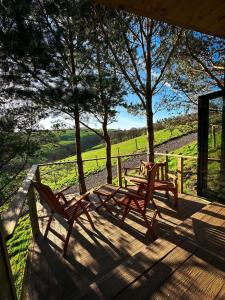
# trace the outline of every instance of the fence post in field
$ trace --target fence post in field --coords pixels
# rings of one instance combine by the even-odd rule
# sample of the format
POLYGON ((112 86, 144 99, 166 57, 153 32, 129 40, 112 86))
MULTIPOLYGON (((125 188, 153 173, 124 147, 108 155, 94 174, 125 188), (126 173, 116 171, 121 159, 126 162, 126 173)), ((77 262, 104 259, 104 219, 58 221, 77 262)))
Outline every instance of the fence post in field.
POLYGON ((75 162, 75 174, 77 178, 77 162, 75 162))
POLYGON ((97 168, 99 166, 98 163, 98 156, 96 154, 96 162, 97 168))
POLYGON ((136 137, 135 140, 136 150, 138 150, 138 145, 136 137))
POLYGON ((16 292, 13 278, 10 264, 9 257, 5 242, 5 237, 3 227, 3 225, 0 218, 0 279, 1 285, 0 298, 2 299, 13 300, 17 300, 16 292))
POLYGON ((216 129, 215 125, 212 125, 212 147, 215 148, 216 146, 216 129))
POLYGON ((121 158, 119 155, 117 158, 117 169, 118 181, 118 185, 121 186, 122 186, 122 175, 121 162, 121 158))
POLYGON ((178 157, 177 162, 177 168, 178 184, 178 191, 179 193, 183 193, 184 189, 183 188, 183 174, 184 162, 184 158, 182 157, 178 157))
POLYGON ((31 183, 28 192, 28 199, 29 211, 31 226, 34 239, 35 238, 40 234, 40 230, 38 220, 37 208, 36 203, 36 198, 34 188, 32 184, 31 183))
POLYGON ((118 156, 120 156, 120 152, 119 147, 117 148, 118 156))

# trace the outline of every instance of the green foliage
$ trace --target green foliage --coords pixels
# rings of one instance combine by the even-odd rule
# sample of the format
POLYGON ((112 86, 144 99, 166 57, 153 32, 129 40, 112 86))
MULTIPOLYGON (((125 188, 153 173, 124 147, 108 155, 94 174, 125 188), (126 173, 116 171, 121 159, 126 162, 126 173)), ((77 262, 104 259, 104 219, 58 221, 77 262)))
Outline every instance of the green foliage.
MULTIPOLYGON (((197 159, 188 159, 190 158, 184 160, 184 192, 191 194, 196 194, 197 174, 197 159)), ((210 179, 208 183, 210 188, 211 186, 215 190, 219 183, 218 177, 219 175, 219 163, 214 161, 210 161, 208 167, 208 175, 210 179)), ((212 146, 212 137, 210 133, 208 141, 209 151, 209 158, 220 158, 221 150, 221 132, 217 130, 216 138, 216 142, 217 146, 215 147, 212 146)), ((196 156, 197 158, 198 152, 198 146, 196 141, 195 141, 176 150, 171 153, 180 155, 189 156, 196 156)), ((169 170, 176 173, 177 167, 177 158, 169 158, 169 170)))
POLYGON ((0 205, 9 199, 14 195, 18 188, 24 175, 24 170, 27 166, 30 158, 40 149, 42 143, 53 140, 53 135, 49 131, 36 132, 35 129, 40 116, 38 110, 36 111, 34 106, 26 102, 17 102, 11 101, 10 103, 6 100, 0 105, 0 205))
POLYGON ((9 253, 10 261, 11 266, 15 284, 18 299, 20 299, 22 288, 27 257, 29 242, 30 244, 31 233, 31 229, 29 216, 27 213, 26 215, 20 218, 12 238, 7 241, 7 248, 9 253))

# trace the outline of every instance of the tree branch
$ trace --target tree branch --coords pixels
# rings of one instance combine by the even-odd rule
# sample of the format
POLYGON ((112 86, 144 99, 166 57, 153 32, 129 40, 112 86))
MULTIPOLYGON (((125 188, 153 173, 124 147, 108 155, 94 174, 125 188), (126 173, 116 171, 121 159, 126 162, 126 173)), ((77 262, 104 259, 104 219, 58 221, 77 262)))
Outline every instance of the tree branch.
POLYGON ((152 91, 153 93, 156 88, 158 84, 162 78, 163 75, 166 69, 167 65, 168 65, 173 54, 176 48, 178 43, 180 40, 182 34, 184 30, 182 29, 181 29, 178 35, 177 39, 172 48, 170 52, 162 69, 161 70, 160 74, 155 83, 153 87, 152 86, 152 91))
POLYGON ((90 127, 86 124, 80 120, 80 124, 82 125, 93 132, 97 135, 101 137, 102 138, 104 138, 104 136, 98 132, 98 131, 90 127))
POLYGON ((201 59, 195 54, 193 52, 190 46, 187 35, 186 36, 186 44, 190 54, 192 57, 192 58, 196 60, 200 65, 213 81, 215 81, 219 88, 223 89, 224 87, 222 83, 218 79, 211 71, 201 59))

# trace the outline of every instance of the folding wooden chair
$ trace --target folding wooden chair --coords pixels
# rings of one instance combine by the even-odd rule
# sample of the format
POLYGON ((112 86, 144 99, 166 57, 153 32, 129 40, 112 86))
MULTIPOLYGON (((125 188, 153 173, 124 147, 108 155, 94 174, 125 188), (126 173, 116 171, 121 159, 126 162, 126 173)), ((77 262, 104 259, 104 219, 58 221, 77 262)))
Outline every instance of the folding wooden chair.
MULTIPOLYGON (((154 191, 165 191, 167 199, 169 197, 169 193, 170 191, 173 195, 174 206, 177 207, 178 197, 178 195, 177 176, 169 173, 168 170, 168 164, 167 162, 163 162, 161 163, 157 163, 158 167, 158 172, 157 170, 156 177, 154 187, 154 191)), ((143 177, 130 177, 129 180, 132 183, 137 185, 138 186, 138 190, 139 192, 143 190, 145 185, 147 184, 147 180, 146 176, 141 176, 143 177)), ((153 164, 150 162, 143 162, 142 160, 142 168, 146 168, 146 170, 141 172, 144 174, 149 170, 150 170, 153 164)))
POLYGON ((91 203, 84 201, 90 193, 88 192, 80 196, 72 198, 69 202, 62 192, 57 192, 59 193, 54 194, 50 187, 41 183, 36 182, 32 182, 33 186, 35 187, 39 194, 42 201, 46 202, 51 211, 51 215, 50 215, 44 235, 45 240, 46 239, 49 231, 50 231, 56 236, 64 242, 64 245, 62 254, 65 258, 69 241, 74 222, 79 218, 81 214, 85 214, 93 229, 95 230, 94 224, 88 211, 87 210, 91 203), (57 214, 66 220, 68 224, 68 228, 66 238, 65 238, 50 226, 53 219, 57 214))
POLYGON ((158 163, 159 169, 159 170, 156 177, 154 188, 155 191, 165 191, 166 196, 168 199, 169 195, 169 191, 170 192, 173 194, 173 198, 174 206, 177 207, 178 201, 178 191, 177 176, 169 173, 168 170, 168 162, 164 162, 162 163, 158 163))
POLYGON ((131 167, 133 168, 125 167, 124 170, 124 175, 125 183, 125 187, 128 187, 128 182, 133 183, 134 183, 137 181, 135 180, 144 179, 142 178, 147 179, 148 170, 154 165, 153 163, 141 160, 140 163, 139 167, 131 167), (129 173, 132 172, 134 173, 129 173), (135 174, 134 172, 135 170, 135 174))
POLYGON ((121 221, 121 226, 123 226, 125 219, 130 211, 135 211, 141 214, 144 220, 145 224, 147 228, 147 233, 149 232, 151 233, 153 237, 155 237, 154 230, 154 224, 156 217, 158 213, 157 207, 153 200, 154 184, 155 178, 158 170, 158 166, 154 165, 148 172, 146 191, 145 195, 144 196, 137 193, 126 191, 125 192, 120 190, 117 192, 124 194, 124 197, 117 199, 117 204, 121 206, 124 206, 124 212, 121 221), (151 220, 151 222, 150 223, 146 216, 147 208, 149 202, 152 202, 155 208, 153 216, 151 220))

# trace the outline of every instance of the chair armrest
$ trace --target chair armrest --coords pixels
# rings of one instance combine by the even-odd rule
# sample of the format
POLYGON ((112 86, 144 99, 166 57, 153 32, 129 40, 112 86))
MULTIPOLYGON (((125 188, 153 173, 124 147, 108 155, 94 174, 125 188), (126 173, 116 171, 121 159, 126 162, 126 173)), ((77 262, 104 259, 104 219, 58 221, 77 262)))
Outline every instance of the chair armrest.
POLYGON ((140 170, 140 168, 138 167, 131 167, 133 168, 127 167, 122 168, 124 169, 124 174, 127 175, 127 171, 130 170, 128 171, 133 170, 140 170))
POLYGON ((55 197, 59 200, 60 199, 62 199, 65 205, 68 201, 62 192, 59 192, 55 193, 55 197))
POLYGON ((70 188, 72 187, 70 186, 65 188, 64 188, 55 193, 55 195, 58 200, 60 198, 64 201, 65 205, 68 201, 64 195, 63 192, 69 189, 70 188))
POLYGON ((89 196, 90 192, 86 192, 86 193, 79 196, 76 196, 71 199, 64 204, 64 207, 69 207, 67 206, 73 205, 82 206, 82 200, 83 200, 87 197, 89 196))
POLYGON ((170 180, 170 178, 174 180, 177 180, 178 179, 177 174, 174 174, 168 173, 168 177, 170 180))
POLYGON ((168 173, 168 177, 175 179, 177 179, 177 175, 176 174, 168 173))
POLYGON ((72 187, 70 186, 63 188, 62 189, 58 191, 58 193, 62 193, 72 187))
POLYGON ((178 178, 176 174, 174 174, 168 173, 168 181, 169 179, 172 183, 173 181, 173 183, 177 188, 178 182, 178 178))
POLYGON ((76 201, 80 201, 85 199, 90 195, 90 191, 89 191, 85 193, 75 198, 78 200, 76 201))

